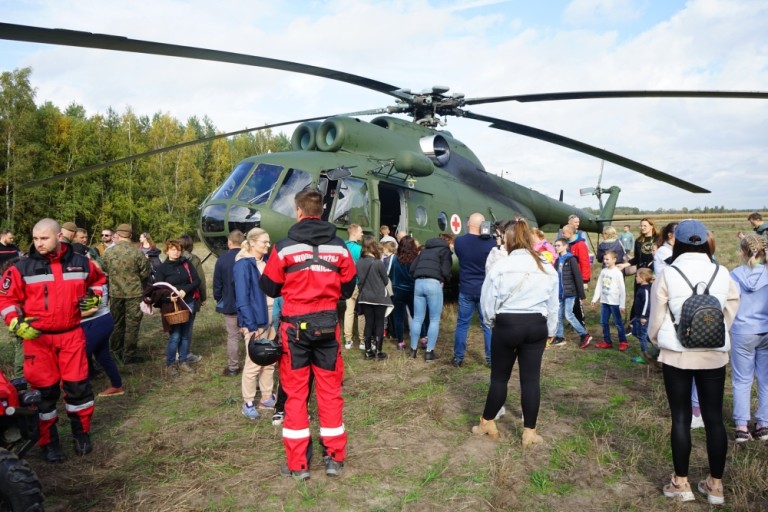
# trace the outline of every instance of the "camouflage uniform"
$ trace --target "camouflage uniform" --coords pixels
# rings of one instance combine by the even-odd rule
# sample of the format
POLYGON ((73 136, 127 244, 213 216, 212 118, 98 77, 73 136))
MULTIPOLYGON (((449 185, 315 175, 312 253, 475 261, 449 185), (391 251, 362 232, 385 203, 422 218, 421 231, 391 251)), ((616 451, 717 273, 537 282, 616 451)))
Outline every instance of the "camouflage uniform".
POLYGON ((140 308, 143 292, 143 285, 148 279, 150 275, 150 267, 147 259, 142 252, 129 241, 122 240, 103 255, 104 269, 109 278, 110 311, 114 321, 114 330, 110 338, 110 345, 113 352, 120 358, 129 359, 137 354, 139 330, 142 315, 140 308))

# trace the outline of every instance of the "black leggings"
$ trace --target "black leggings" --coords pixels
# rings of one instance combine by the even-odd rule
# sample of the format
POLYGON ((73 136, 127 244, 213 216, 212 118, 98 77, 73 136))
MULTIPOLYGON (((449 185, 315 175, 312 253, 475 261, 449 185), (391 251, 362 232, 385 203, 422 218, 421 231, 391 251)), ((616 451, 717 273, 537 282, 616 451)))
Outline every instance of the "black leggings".
POLYGON ((491 381, 482 418, 492 420, 506 401, 508 384, 515 361, 519 358, 519 365, 521 404, 526 428, 535 428, 540 404, 540 377, 542 357, 548 332, 546 318, 540 314, 498 314, 496 318, 491 340, 491 381))
POLYGON ((379 339, 383 339, 385 324, 385 315, 387 306, 360 303, 360 308, 365 319, 364 337, 367 338, 375 337, 379 339))
POLYGON ((688 370, 678 368, 665 364, 663 368, 664 382, 672 418, 671 443, 674 470, 677 476, 688 477, 689 460, 691 449, 691 432, 690 428, 692 416, 691 397, 692 382, 695 377, 702 416, 705 426, 707 450, 710 474, 714 478, 721 479, 724 471, 727 451, 727 435, 723 421, 723 399, 726 371, 725 367, 714 369, 688 370))

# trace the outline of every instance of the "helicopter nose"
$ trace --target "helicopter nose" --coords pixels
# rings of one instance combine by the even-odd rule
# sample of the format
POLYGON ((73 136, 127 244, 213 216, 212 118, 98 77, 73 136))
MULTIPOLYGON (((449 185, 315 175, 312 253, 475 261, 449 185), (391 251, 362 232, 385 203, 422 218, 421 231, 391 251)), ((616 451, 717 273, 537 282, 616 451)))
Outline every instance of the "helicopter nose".
POLYGON ((239 230, 246 235, 250 229, 261 226, 261 213, 258 209, 238 204, 226 203, 204 204, 201 216, 200 231, 204 242, 211 251, 217 254, 221 254, 227 250, 227 239, 230 232, 234 230, 239 230))

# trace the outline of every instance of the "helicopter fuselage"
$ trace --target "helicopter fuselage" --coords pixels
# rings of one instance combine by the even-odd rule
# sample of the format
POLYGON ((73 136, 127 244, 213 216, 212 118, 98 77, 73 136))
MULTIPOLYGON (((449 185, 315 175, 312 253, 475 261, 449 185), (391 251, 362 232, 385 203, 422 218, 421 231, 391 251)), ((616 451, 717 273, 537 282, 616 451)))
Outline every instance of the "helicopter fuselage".
POLYGON ((296 219, 293 200, 296 193, 307 187, 317 187, 325 196, 323 218, 334 224, 343 239, 350 223, 360 224, 367 233, 377 233, 380 225, 407 232, 422 242, 443 232, 463 235, 468 216, 477 211, 493 221, 518 217, 527 219, 532 226, 563 225, 570 214, 577 213, 582 218, 581 229, 599 232, 603 224, 596 217, 525 187, 488 173, 472 151, 448 132, 435 130, 393 117, 381 116, 369 123, 348 117, 336 117, 320 122, 303 123, 295 131, 292 138, 292 151, 249 157, 238 164, 227 179, 202 205, 200 232, 208 248, 218 254, 225 250, 228 233, 235 228, 244 233, 257 226, 267 230, 274 239, 283 238, 296 219))

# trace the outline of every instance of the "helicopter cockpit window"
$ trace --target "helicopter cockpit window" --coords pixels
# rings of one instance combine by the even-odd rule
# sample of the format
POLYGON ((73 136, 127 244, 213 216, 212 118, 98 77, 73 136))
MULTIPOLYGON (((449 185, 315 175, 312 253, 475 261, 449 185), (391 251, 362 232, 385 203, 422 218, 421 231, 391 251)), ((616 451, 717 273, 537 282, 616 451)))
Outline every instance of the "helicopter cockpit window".
POLYGON ((439 230, 442 231, 447 231, 448 221, 447 213, 440 211, 437 218, 438 226, 439 230))
POLYGON ((308 187, 312 184, 312 178, 310 174, 304 171, 296 169, 289 169, 286 175, 284 182, 278 190, 272 205, 273 210, 284 215, 296 218, 294 198, 297 193, 308 187))
POLYGON ((239 200, 253 205, 265 203, 269 198, 279 178, 282 167, 275 165, 262 163, 256 167, 237 198, 239 200))
POLYGON ((428 220, 427 209, 423 206, 417 206, 415 213, 415 220, 417 224, 422 227, 426 225, 428 220))
POLYGON ((245 161, 238 164, 233 170, 226 180, 216 191, 210 199, 230 199, 243 181, 252 167, 254 163, 245 161))
POLYGON ((369 195, 367 181, 355 178, 346 178, 339 181, 337 193, 336 207, 332 217, 334 223, 347 224, 356 223, 363 227, 370 227, 369 195))

